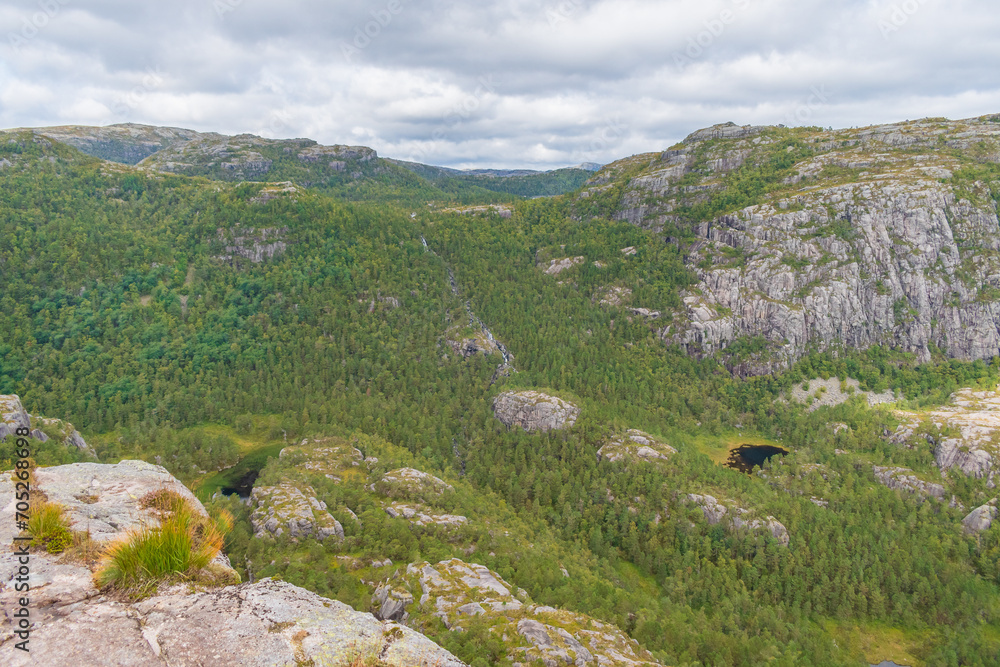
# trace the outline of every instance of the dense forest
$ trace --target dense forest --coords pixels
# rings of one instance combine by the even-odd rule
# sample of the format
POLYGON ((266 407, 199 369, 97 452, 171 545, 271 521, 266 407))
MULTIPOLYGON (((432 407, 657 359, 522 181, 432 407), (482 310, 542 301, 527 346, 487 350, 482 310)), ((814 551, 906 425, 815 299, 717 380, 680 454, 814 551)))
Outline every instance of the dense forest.
MULTIPOLYGON (((695 282, 678 243, 562 198, 525 200, 455 184, 453 195, 466 203, 513 201, 513 216, 456 214, 428 206, 448 184, 430 184, 405 169, 358 185, 334 180, 267 198, 260 183, 231 183, 112 165, 26 132, 0 145, 0 276, 0 394, 19 394, 30 413, 73 421, 104 462, 137 457, 160 463, 196 489, 206 475, 237 463, 250 447, 271 447, 316 434, 353 437, 385 463, 416 466, 452 480, 458 492, 449 509, 505 525, 515 538, 471 529, 458 540, 387 517, 360 486, 330 484, 316 490, 329 505, 350 505, 366 526, 341 543, 253 539, 246 507, 234 498, 215 498, 238 517, 226 551, 245 575, 248 562, 260 564, 256 576, 278 576, 365 609, 372 591, 356 573, 310 566, 334 555, 382 556, 400 563, 462 556, 464 544, 479 544, 475 557, 541 602, 583 612, 619 625, 667 665, 863 664, 857 637, 890 632, 926 665, 1000 665, 1000 525, 972 538, 962 533, 961 518, 996 494, 984 481, 949 472, 948 492, 963 509, 889 489, 874 482, 872 465, 897 465, 937 476, 932 447, 908 449, 886 441, 898 421, 891 411, 856 400, 810 412, 784 398, 791 386, 814 377, 857 378, 865 390, 897 390, 913 410, 940 404, 958 387, 996 387, 998 362, 916 361, 913 356, 881 347, 812 353, 781 373, 744 379, 729 370, 755 343, 746 340, 719 357, 694 358, 656 334, 680 312, 681 291, 695 282), (505 428, 492 414, 491 399, 503 389, 538 388, 582 407, 574 428, 539 435, 505 428), (699 510, 681 501, 687 493, 710 493, 780 519, 791 537, 787 549, 768 537, 741 536, 707 524, 699 510), (662 465, 599 462, 595 453, 611 434, 639 428, 666 440, 679 452, 662 465), (497 355, 457 356, 445 332, 467 321, 466 303, 514 355, 515 374, 496 377, 497 355), (780 443, 792 453, 749 476, 716 464, 711 452, 746 435, 780 443), (655 324, 621 304, 603 303, 613 287, 629 288, 631 305, 663 314, 655 324), (541 269, 561 256, 585 259, 556 277, 541 269), (279 241, 260 262, 251 250, 279 241), (570 568, 573 578, 553 577, 558 562, 570 568)), ((429 627, 426 631, 472 664, 507 664, 486 630, 462 636, 429 627)), ((42 465, 80 459, 51 440, 36 455, 42 465)), ((260 479, 276 478, 280 463, 271 458, 260 479)), ((0 445, 0 465, 13 458, 10 442, 0 445)), ((714 215, 714 202, 686 215, 714 215)))

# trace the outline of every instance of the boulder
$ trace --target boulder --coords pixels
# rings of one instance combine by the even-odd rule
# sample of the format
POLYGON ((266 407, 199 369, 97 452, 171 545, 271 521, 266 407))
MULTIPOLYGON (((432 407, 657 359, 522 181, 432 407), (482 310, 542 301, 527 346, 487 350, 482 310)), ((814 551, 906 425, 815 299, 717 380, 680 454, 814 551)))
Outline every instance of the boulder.
MULTIPOLYGON (((1000 511, 994 504, 986 504, 975 509, 966 516, 962 521, 964 529, 967 534, 972 534, 984 531, 989 529, 997 518, 1000 511)), ((993 503, 997 502, 994 499, 993 503)))
POLYGON ((536 391, 510 391, 499 394, 494 400, 493 407, 496 418, 509 427, 516 426, 528 431, 548 431, 568 428, 574 425, 580 413, 580 409, 574 405, 559 398, 536 391))
POLYGON ((277 486, 263 487, 255 487, 251 494, 251 506, 255 507, 251 515, 251 523, 255 532, 255 537, 259 538, 269 534, 280 537, 286 530, 292 538, 314 537, 321 540, 331 536, 344 537, 343 527, 327 510, 326 504, 316 499, 314 490, 308 486, 300 488, 289 482, 283 482, 277 486))
POLYGON ((407 618, 406 607, 414 602, 414 597, 407 591, 384 584, 378 588, 372 598, 375 617, 381 620, 403 621, 407 618))

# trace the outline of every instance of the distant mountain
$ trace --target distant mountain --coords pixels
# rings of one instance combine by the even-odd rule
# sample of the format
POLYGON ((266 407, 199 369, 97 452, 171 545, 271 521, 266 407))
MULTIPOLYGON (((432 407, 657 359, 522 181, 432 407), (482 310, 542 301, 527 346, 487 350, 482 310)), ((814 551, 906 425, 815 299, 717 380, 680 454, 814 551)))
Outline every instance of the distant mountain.
POLYGON ((311 139, 269 139, 249 134, 231 136, 173 127, 161 127, 127 123, 102 127, 74 125, 32 128, 34 132, 74 147, 89 155, 114 162, 148 167, 161 171, 228 181, 291 181, 301 186, 324 188, 347 198, 376 197, 428 200, 457 200, 467 203, 506 201, 513 197, 553 196, 577 190, 589 177, 594 163, 546 172, 520 169, 491 169, 461 170, 396 160, 379 158, 375 150, 364 146, 322 145, 311 139), (498 198, 490 193, 506 195, 498 198))
POLYGON ((434 182, 455 182, 473 185, 489 190, 525 197, 552 196, 569 193, 579 189, 593 175, 594 167, 600 167, 594 163, 546 171, 522 169, 483 169, 461 170, 398 160, 390 160, 396 164, 434 182))

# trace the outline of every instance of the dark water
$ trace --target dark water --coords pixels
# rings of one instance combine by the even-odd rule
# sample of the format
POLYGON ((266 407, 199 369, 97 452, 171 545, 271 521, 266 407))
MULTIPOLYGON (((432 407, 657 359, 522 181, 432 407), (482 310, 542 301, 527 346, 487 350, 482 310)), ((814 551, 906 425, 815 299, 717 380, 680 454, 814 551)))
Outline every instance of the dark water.
POLYGON ((240 477, 234 481, 228 486, 223 486, 219 489, 223 495, 237 495, 243 498, 249 497, 255 483, 260 473, 259 469, 254 470, 249 470, 240 477))
POLYGON ((218 492, 227 495, 237 495, 243 498, 249 497, 255 483, 269 458, 278 456, 285 443, 272 443, 258 448, 249 452, 232 467, 218 472, 210 476, 202 485, 199 492, 203 494, 206 499, 218 492))
POLYGON ((776 455, 782 456, 788 454, 788 450, 779 447, 767 445, 756 445, 744 444, 730 451, 726 466, 744 473, 751 473, 755 467, 759 467, 776 455))
POLYGON ((871 665, 871 667, 906 667, 896 663, 892 661, 887 660, 880 663, 876 665, 871 665))

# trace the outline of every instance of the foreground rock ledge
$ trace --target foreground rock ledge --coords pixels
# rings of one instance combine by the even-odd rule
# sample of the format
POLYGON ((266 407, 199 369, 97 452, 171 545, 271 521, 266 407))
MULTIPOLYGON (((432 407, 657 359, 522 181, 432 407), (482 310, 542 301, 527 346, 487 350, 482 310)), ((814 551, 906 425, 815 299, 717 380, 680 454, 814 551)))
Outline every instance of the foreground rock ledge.
POLYGON ((561 399, 536 391, 521 391, 500 393, 494 400, 493 405, 495 416, 508 427, 517 426, 527 431, 547 431, 568 428, 574 425, 580 413, 580 408, 561 399))
MULTIPOLYGON (((358 612, 338 601, 327 599, 288 583, 269 580, 192 593, 184 586, 132 605, 101 597, 86 598, 92 591, 88 569, 51 563, 52 567, 40 574, 53 582, 41 588, 56 587, 58 595, 38 598, 46 607, 31 610, 37 615, 31 636, 30 655, 16 649, 10 619, 5 617, 0 632, 0 663, 11 667, 76 665, 90 667, 211 665, 215 667, 263 667, 310 664, 348 667, 358 656, 379 660, 378 664, 399 667, 463 667, 461 661, 419 633, 397 623, 380 621, 370 614, 358 612)), ((13 587, 6 584, 0 596, 6 614, 13 610, 13 587)))
MULTIPOLYGON (((30 555, 30 654, 16 648, 14 613, 18 608, 18 598, 24 595, 15 589, 18 560, 12 550, 15 502, 9 471, 0 477, 0 571, 0 665, 7 667, 99 667, 166 666, 261 667, 301 665, 347 667, 360 657, 363 664, 375 663, 395 667, 461 667, 464 663, 416 631, 372 616, 288 583, 268 579, 252 584, 198 589, 188 584, 176 585, 138 603, 127 603, 102 594, 93 584, 93 571, 82 563, 44 553, 30 555)), ((63 506, 74 530, 87 530, 98 544, 119 538, 133 528, 158 524, 157 516, 141 502, 149 492, 169 490, 185 498, 198 514, 206 512, 199 501, 163 468, 139 461, 124 461, 115 465, 83 463, 37 469, 36 486, 63 506)), ((221 553, 215 565, 238 579, 221 553)))

